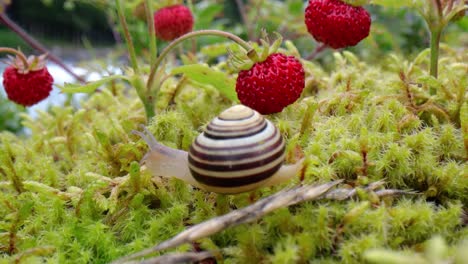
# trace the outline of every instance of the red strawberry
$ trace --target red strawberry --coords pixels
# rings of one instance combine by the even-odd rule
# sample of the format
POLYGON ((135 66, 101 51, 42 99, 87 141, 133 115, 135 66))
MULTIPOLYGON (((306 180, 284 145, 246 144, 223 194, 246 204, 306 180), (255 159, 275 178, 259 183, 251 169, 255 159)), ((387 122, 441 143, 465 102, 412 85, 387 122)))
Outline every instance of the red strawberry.
POLYGON ((368 36, 370 28, 371 20, 369 13, 362 7, 358 7, 350 5, 339 0, 310 0, 305 12, 305 23, 309 32, 316 40, 336 49, 342 48, 355 45, 368 36))
POLYGON ((191 11, 186 6, 182 5, 172 5, 160 9, 154 13, 154 17, 155 31, 157 37, 163 40, 167 41, 171 41, 189 32, 193 29, 194 20, 191 11))
POLYGON ((53 79, 45 66, 45 56, 35 57, 31 56, 28 60, 29 65, 24 66, 22 61, 18 58, 14 59, 11 64, 11 65, 6 68, 3 74, 3 85, 9 99, 24 106, 31 106, 39 102, 48 97, 52 89, 53 79))
POLYGON ((263 62, 257 62, 248 70, 243 70, 239 72, 236 84, 236 90, 241 103, 254 109, 262 114, 269 114, 281 112, 283 108, 295 102, 300 96, 305 84, 305 73, 302 65, 295 57, 286 55, 279 53, 270 54, 263 62))

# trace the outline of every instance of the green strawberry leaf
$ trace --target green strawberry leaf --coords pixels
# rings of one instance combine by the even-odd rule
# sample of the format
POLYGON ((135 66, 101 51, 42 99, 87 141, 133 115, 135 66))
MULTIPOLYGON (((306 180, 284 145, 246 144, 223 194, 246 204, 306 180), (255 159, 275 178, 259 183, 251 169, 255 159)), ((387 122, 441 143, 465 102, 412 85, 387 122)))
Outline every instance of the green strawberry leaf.
POLYGON ((240 52, 241 48, 240 49, 239 45, 232 43, 224 42, 222 43, 218 43, 207 45, 201 48, 200 53, 210 58, 214 58, 225 55, 228 53, 228 49, 232 50, 235 53, 240 52))
POLYGON ((104 77, 103 78, 97 81, 91 82, 88 83, 83 85, 79 84, 66 83, 63 85, 57 85, 57 87, 59 87, 63 93, 89 93, 93 92, 97 89, 102 85, 113 80, 119 79, 123 79, 129 81, 128 77, 121 75, 114 75, 110 76, 104 77))
POLYGON ((199 83, 211 85, 217 89, 218 91, 229 99, 233 101, 238 102, 237 94, 235 90, 235 81, 229 76, 225 72, 217 71, 205 65, 195 64, 191 65, 186 65, 175 68, 172 70, 172 74, 185 74, 185 76, 199 83))

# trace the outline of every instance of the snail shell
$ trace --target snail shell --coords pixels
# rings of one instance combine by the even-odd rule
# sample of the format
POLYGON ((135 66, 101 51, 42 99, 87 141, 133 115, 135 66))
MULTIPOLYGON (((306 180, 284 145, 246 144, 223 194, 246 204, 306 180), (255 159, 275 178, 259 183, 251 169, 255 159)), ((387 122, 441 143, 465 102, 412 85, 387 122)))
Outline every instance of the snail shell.
POLYGON ((234 188, 240 190, 254 189, 261 185, 280 168, 284 160, 285 145, 283 139, 278 130, 272 123, 257 112, 243 105, 236 105, 226 110, 210 122, 203 133, 198 136, 190 148, 188 158, 190 171, 194 178, 206 188, 216 187, 219 192, 223 188, 234 188))
POLYGON ((302 161, 292 165, 283 165, 285 154, 285 143, 279 131, 272 123, 257 112, 243 105, 236 105, 226 110, 208 124, 204 132, 200 134, 192 144, 188 153, 184 151, 169 148, 157 142, 150 132, 143 133, 138 131, 134 132, 141 136, 150 145, 150 150, 143 159, 143 163, 150 169, 154 175, 165 176, 174 176, 204 190, 220 193, 238 193, 253 190, 260 187, 272 185, 286 180, 294 176, 302 167, 302 161))

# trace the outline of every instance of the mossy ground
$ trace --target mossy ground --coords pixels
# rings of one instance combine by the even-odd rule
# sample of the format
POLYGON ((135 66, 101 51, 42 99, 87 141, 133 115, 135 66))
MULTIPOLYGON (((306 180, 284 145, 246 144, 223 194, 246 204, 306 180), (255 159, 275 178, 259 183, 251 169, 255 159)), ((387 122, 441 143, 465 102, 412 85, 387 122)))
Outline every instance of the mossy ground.
MULTIPOLYGON (((374 248, 402 250, 404 255, 421 252, 425 242, 438 234, 448 243, 447 254, 454 254, 456 247, 468 238, 465 214, 468 202, 467 141, 468 106, 461 103, 466 100, 467 75, 467 49, 450 49, 444 46, 439 80, 427 76, 427 50, 410 62, 396 56, 387 56, 380 66, 367 64, 348 52, 334 54, 334 70, 327 72, 316 64, 304 61, 307 74, 306 88, 300 100, 280 113, 269 117, 280 129, 288 143, 288 159, 293 161, 298 145, 309 161, 303 183, 325 182, 343 178, 349 186, 363 186, 369 182, 385 179, 387 188, 418 191, 420 195, 379 199, 371 194, 362 193, 358 199, 347 201, 316 201, 278 210, 253 223, 236 227, 199 241, 201 249, 222 249, 224 254, 217 260, 221 263, 364 263, 364 252, 374 248), (437 87, 437 96, 429 96, 429 86, 437 87)), ((130 131, 145 123, 144 110, 132 89, 119 84, 93 94, 76 109, 70 106, 56 107, 41 113, 36 120, 23 116, 25 126, 30 129, 30 136, 22 137, 6 132, 0 133, 0 263, 105 263, 156 244, 175 235, 186 227, 250 204, 254 200, 271 194, 281 189, 299 184, 299 178, 275 187, 261 189, 253 193, 225 196, 198 190, 178 180, 151 176, 149 172, 139 172, 138 162, 146 152, 146 144, 130 131)), ((189 80, 170 78, 163 87, 158 102, 159 111, 149 127, 157 139, 168 146, 186 150, 194 138, 211 118, 232 103, 212 87, 189 80)), ((183 245, 177 251, 193 251, 192 245, 183 245)), ((294 54, 294 49, 282 51, 294 54)))

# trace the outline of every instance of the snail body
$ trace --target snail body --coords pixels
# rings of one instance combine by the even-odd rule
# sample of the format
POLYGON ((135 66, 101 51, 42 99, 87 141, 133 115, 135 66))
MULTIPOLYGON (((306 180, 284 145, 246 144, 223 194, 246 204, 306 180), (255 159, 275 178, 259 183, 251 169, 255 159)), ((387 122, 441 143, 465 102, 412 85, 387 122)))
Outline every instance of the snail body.
POLYGON ((285 143, 279 131, 272 123, 257 112, 243 105, 236 105, 224 111, 210 122, 203 133, 198 136, 192 144, 188 152, 170 148, 158 143, 150 132, 136 132, 149 144, 150 150, 145 156, 142 161, 154 175, 163 176, 172 176, 185 181, 192 185, 208 191, 230 194, 250 191, 261 187, 270 186, 287 180, 295 176, 302 166, 302 161, 292 165, 283 165, 285 157, 285 143))

